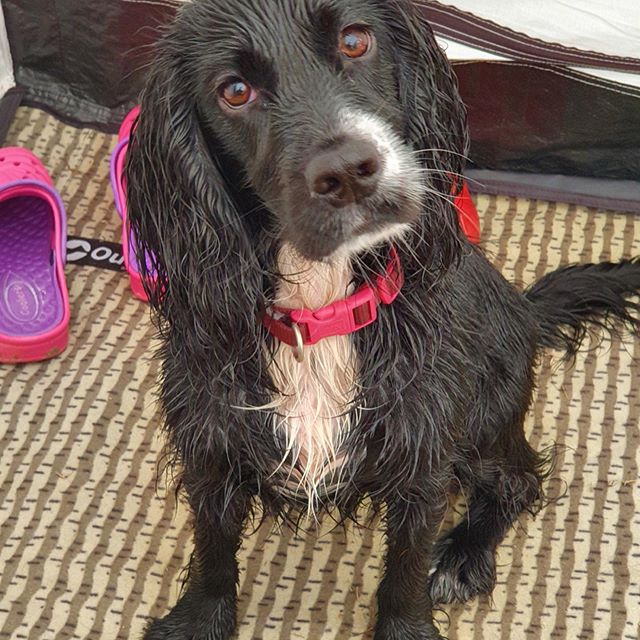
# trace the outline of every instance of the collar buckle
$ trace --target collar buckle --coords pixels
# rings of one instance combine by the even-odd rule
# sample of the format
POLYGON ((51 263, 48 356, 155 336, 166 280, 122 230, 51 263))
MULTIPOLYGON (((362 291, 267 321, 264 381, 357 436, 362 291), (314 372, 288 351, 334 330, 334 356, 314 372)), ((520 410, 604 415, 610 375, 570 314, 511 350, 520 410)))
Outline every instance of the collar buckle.
POLYGON ((364 286, 351 296, 314 311, 307 309, 295 309, 290 311, 291 321, 304 329, 305 344, 312 345, 327 337, 351 334, 376 321, 378 314, 376 296, 371 287, 364 286))
POLYGON ((379 304, 390 305, 398 296, 404 283, 404 274, 397 251, 393 246, 390 252, 390 260, 385 272, 376 278, 375 285, 364 284, 352 295, 316 310, 304 309, 292 309, 273 307, 263 313, 262 323, 274 337, 294 348, 294 355, 300 363, 304 358, 304 346, 316 344, 324 338, 351 334, 375 322, 378 317, 378 308, 379 304))

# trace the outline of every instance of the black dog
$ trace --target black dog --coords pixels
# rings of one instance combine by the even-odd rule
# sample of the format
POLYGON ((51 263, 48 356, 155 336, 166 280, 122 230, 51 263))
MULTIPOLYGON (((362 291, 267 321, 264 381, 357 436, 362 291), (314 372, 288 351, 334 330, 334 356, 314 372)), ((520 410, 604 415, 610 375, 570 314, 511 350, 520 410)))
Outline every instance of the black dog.
POLYGON ((494 588, 496 548, 519 514, 539 508, 548 458, 533 451, 523 437, 523 420, 531 402, 534 362, 543 347, 557 347, 576 352, 589 320, 613 331, 615 319, 635 328, 636 305, 625 300, 640 289, 640 263, 571 266, 548 275, 522 295, 509 285, 460 231, 450 196, 456 192, 467 147, 465 113, 449 66, 426 23, 406 0, 198 0, 184 7, 158 47, 131 147, 127 171, 131 223, 150 261, 144 276, 163 340, 161 393, 169 439, 195 519, 195 548, 185 592, 171 614, 149 626, 146 639, 229 639, 236 625, 237 551, 246 518, 258 502, 266 515, 295 520, 301 512, 317 514, 330 506, 343 518, 352 518, 364 499, 384 509, 389 552, 380 591, 375 640, 439 639, 431 614, 433 603, 464 601, 494 588), (285 309, 322 307, 347 296, 385 271, 397 254, 406 282, 395 302, 377 308, 378 320, 350 335, 337 335, 301 349, 305 339, 285 309), (465 521, 435 541, 451 486, 462 486, 469 506, 465 521), (286 311, 279 321, 293 337, 295 348, 274 337, 277 309, 286 311))

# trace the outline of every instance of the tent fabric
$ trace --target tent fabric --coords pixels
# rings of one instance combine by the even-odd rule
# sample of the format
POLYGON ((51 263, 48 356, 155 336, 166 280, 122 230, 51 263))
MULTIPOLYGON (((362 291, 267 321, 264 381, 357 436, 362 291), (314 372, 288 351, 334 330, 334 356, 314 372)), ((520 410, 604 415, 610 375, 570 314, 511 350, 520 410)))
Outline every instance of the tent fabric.
POLYGON ((489 0, 481 3, 471 0, 424 3, 425 14, 433 25, 449 58, 454 62, 463 97, 468 105, 472 136, 471 169, 550 174, 638 181, 640 172, 640 4, 634 0, 606 3, 601 0, 540 0, 535 3, 489 0))
POLYGON ((497 0, 481 3, 459 0, 454 3, 430 2, 425 9, 440 35, 440 41, 451 60, 516 60, 565 65, 595 77, 640 87, 640 3, 624 0, 618 3, 605 5, 597 0, 576 4, 546 0, 536 3, 519 3, 497 0))
POLYGON ((640 62, 640 52, 638 45, 640 38, 640 4, 635 0, 571 0, 537 0, 533 2, 514 2, 510 0, 452 0, 441 0, 438 4, 444 8, 455 9, 471 14, 478 20, 489 21, 498 27, 503 27, 556 48, 570 48, 585 54, 594 53, 612 57, 626 57, 640 62))
POLYGON ((13 116, 21 101, 24 91, 20 88, 16 87, 10 46, 7 34, 2 4, 0 0, 0 142, 4 140, 11 124, 13 116))
POLYGON ((139 0, 105 0, 100 2, 80 3, 75 0, 3 0, 9 38, 14 58, 17 82, 27 88, 26 103, 41 106, 55 113, 64 121, 114 132, 136 99, 142 85, 146 66, 160 27, 171 19, 175 12, 175 3, 139 0))
POLYGON ((542 64, 514 62, 483 62, 479 63, 457 63, 455 67, 468 109, 472 137, 469 168, 576 176, 638 181, 640 174, 640 91, 629 87, 622 88, 606 81, 593 82, 588 76, 571 70, 542 64))
POLYGON ((548 174, 467 169, 466 177, 471 189, 486 194, 502 195, 507 194, 520 198, 540 199, 550 201, 566 201, 569 193, 572 202, 581 206, 599 209, 606 208, 640 214, 640 182, 629 180, 612 180, 548 174))
POLYGON ((6 28, 1 1, 0 3, 0 98, 6 95, 7 92, 15 86, 15 82, 13 70, 13 63, 6 28))

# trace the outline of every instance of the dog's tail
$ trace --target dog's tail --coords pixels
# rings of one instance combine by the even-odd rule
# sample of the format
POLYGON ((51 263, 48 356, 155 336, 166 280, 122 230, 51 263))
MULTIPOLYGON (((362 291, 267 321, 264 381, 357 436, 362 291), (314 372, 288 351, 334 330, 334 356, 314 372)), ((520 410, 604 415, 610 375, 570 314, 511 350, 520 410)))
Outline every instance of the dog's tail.
POLYGON ((618 335, 624 326, 636 334, 640 333, 639 304, 636 298, 640 293, 640 258, 613 263, 605 263, 568 266, 547 274, 524 292, 525 297, 531 302, 540 327, 539 345, 564 350, 571 356, 575 355, 592 325, 603 329, 612 335, 618 335))

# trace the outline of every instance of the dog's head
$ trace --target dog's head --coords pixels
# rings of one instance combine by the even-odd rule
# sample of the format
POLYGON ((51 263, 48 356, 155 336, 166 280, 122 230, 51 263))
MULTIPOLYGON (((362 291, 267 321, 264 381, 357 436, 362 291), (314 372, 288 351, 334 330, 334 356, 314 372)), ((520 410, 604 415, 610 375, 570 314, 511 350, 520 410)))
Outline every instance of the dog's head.
POLYGON ((428 26, 408 0, 197 0, 183 7, 167 35, 162 39, 142 102, 141 116, 130 149, 128 167, 130 217, 143 247, 154 255, 164 288, 182 276, 197 280, 198 276, 240 257, 245 274, 256 266, 256 246, 267 237, 290 244, 307 259, 329 259, 337 252, 364 250, 414 225, 422 226, 422 238, 447 252, 445 228, 455 235, 456 217, 448 201, 460 170, 466 146, 465 118, 451 71, 428 26))

